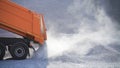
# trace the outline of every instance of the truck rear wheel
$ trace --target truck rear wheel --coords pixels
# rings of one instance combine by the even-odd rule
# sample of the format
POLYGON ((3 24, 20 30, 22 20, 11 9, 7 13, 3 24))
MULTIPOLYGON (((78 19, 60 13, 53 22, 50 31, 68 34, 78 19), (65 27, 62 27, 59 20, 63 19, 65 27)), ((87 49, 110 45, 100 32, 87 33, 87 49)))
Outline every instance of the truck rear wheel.
POLYGON ((3 58, 5 54, 5 48, 1 43, 0 46, 0 60, 3 60, 3 58))
POLYGON ((16 43, 12 46, 9 46, 9 50, 11 55, 13 58, 14 59, 19 60, 26 59, 27 56, 29 52, 29 50, 28 46, 24 43, 23 43, 19 42, 21 43, 16 43))

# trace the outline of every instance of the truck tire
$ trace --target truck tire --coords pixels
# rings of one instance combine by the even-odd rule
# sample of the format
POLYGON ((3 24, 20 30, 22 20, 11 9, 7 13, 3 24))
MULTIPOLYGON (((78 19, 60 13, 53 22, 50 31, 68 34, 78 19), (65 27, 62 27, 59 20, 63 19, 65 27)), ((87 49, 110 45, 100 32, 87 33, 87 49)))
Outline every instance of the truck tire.
POLYGON ((9 46, 9 50, 11 55, 13 58, 13 59, 18 60, 26 59, 27 56, 29 52, 29 48, 28 47, 25 43, 20 42, 18 43, 13 44, 13 46, 9 46))
POLYGON ((3 58, 5 54, 5 48, 1 43, 0 46, 0 60, 3 60, 3 58))

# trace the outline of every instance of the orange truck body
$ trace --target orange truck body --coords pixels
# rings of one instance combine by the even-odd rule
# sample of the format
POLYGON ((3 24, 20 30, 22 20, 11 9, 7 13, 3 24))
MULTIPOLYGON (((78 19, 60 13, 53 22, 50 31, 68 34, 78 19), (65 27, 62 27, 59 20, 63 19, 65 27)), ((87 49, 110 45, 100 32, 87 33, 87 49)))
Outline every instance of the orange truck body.
POLYGON ((26 37, 35 41, 36 42, 41 43, 39 44, 43 44, 44 42, 47 38, 46 33, 46 29, 44 21, 43 16, 42 14, 38 14, 34 12, 32 12, 32 11, 25 8, 15 3, 8 0, 0 0, 0 28, 11 32, 15 33, 24 37, 26 37))

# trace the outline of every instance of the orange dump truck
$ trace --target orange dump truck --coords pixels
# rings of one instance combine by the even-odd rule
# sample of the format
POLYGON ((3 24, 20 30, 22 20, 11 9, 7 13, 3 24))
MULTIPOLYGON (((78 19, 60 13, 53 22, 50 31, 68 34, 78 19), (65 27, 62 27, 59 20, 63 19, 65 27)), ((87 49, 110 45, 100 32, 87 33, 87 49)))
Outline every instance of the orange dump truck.
POLYGON ((30 41, 33 41, 41 44, 42 45, 45 41, 47 39, 46 34, 46 28, 44 22, 43 16, 42 14, 38 14, 27 9, 12 2, 8 0, 0 0, 0 28, 14 33, 19 35, 23 37, 24 38, 12 38, 4 37, 0 37, 0 60, 2 60, 5 54, 5 50, 8 49, 10 53, 14 60, 15 59, 25 59, 29 53, 29 47, 32 47, 32 45, 30 45, 30 41), (9 48, 6 48, 7 47, 9 48))

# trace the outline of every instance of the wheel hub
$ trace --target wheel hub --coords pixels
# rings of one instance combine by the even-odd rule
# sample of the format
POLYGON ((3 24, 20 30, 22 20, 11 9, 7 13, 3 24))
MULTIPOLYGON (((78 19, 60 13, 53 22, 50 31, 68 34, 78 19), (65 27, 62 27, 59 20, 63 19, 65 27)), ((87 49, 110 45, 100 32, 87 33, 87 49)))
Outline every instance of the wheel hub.
POLYGON ((23 52, 20 50, 18 50, 17 53, 19 53, 19 54, 23 52))
POLYGON ((22 48, 16 48, 15 51, 15 55, 19 57, 22 57, 25 53, 25 52, 24 48, 20 47, 22 48))

